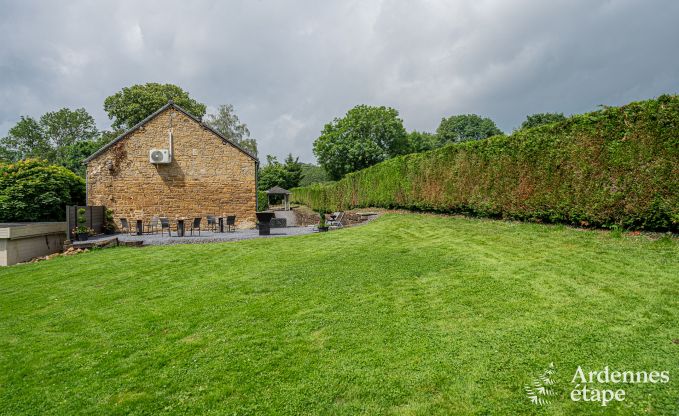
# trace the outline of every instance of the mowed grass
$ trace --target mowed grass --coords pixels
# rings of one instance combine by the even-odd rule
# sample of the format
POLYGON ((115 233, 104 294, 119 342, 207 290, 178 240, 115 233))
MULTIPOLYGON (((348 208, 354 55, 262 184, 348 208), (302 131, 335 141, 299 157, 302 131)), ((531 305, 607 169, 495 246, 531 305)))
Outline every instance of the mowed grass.
POLYGON ((219 244, 110 249, 0 270, 0 414, 381 414, 677 414, 679 407, 679 346, 671 341, 679 338, 679 245, 672 239, 577 230, 566 227, 420 215, 389 215, 363 226, 307 236, 219 244), (570 401, 571 379, 578 365, 588 370, 669 370, 670 383, 597 386, 626 390, 626 401, 606 405, 570 401), (540 407, 530 404, 523 389, 553 361, 556 369, 553 403, 540 407))

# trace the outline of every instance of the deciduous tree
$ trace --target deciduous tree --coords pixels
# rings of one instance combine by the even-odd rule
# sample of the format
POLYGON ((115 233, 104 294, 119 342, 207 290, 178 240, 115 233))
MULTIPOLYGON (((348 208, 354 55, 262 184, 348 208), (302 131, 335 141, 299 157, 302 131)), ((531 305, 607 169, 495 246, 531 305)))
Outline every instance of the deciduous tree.
POLYGON ((85 166, 81 163, 85 158, 111 140, 107 135, 99 133, 93 118, 82 108, 74 110, 63 108, 57 111, 45 113, 38 121, 30 117, 23 117, 14 127, 9 130, 8 135, 0 140, 0 158, 5 161, 13 162, 30 158, 38 158, 63 166, 84 177, 85 166))
POLYGON ((219 106, 216 114, 209 114, 206 118, 206 124, 217 131, 230 140, 251 153, 256 156, 257 154, 257 143, 255 139, 250 137, 250 131, 245 123, 241 123, 238 117, 235 113, 233 105, 229 104, 219 106))
POLYGON ((502 132, 491 119, 482 117, 475 114, 468 114, 464 115, 455 115, 447 118, 443 118, 437 130, 439 141, 442 144, 484 139, 496 135, 502 134, 502 132))
POLYGON ((408 152, 408 144, 406 136, 406 132, 397 110, 387 107, 375 107, 364 105, 359 105, 348 111, 345 117, 336 119, 325 126, 320 137, 314 143, 314 151, 319 163, 332 179, 338 179, 347 174, 370 166, 392 157, 408 152))
POLYGON ((417 153, 426 151, 431 150, 439 146, 438 139, 436 135, 425 132, 413 131, 408 133, 407 140, 408 140, 409 152, 413 153, 417 153))
POLYGON ((541 125, 548 124, 565 120, 567 118, 561 113, 535 113, 537 114, 528 115, 525 121, 521 125, 520 129, 524 129, 536 127, 541 125))
POLYGON ((206 106, 190 97, 188 93, 178 86, 171 84, 148 83, 143 85, 135 85, 124 88, 120 91, 106 98, 104 102, 104 109, 108 114, 109 118, 113 120, 112 125, 113 129, 129 129, 143 120, 171 100, 197 118, 202 118, 206 111, 206 106))

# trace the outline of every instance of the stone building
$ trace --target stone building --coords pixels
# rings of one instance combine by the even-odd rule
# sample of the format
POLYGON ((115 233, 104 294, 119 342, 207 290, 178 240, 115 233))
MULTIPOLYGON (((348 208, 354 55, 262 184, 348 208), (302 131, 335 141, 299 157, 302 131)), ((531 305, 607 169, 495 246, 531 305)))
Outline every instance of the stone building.
POLYGON ((166 105, 86 159, 87 169, 87 205, 103 205, 112 210, 118 226, 120 217, 149 220, 152 216, 167 217, 171 220, 181 217, 187 218, 228 215, 236 215, 238 228, 254 227, 257 200, 256 187, 257 158, 209 127, 171 101, 166 105))

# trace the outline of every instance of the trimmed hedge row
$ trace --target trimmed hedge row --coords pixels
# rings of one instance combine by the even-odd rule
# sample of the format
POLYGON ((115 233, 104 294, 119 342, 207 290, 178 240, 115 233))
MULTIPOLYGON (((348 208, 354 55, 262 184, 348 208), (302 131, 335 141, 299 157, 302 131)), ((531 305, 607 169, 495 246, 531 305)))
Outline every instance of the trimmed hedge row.
POLYGON ((516 132, 510 136, 497 136, 484 140, 455 144, 431 151, 398 157, 348 175, 338 182, 292 189, 293 200, 311 207, 330 211, 370 206, 456 213, 521 220, 568 223, 577 225, 606 227, 619 226, 630 229, 665 230, 677 231, 679 224, 679 97, 665 95, 658 98, 571 117, 565 121, 516 132))

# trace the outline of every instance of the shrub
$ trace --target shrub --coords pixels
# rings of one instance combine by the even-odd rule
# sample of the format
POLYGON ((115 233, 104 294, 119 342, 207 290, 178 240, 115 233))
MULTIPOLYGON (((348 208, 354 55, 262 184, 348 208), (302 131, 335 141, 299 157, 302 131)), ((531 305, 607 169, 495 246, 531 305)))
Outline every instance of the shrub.
POLYGON ((85 204, 85 181, 63 166, 49 165, 47 161, 37 160, 25 160, 9 164, 0 164, 0 222, 33 221, 63 221, 65 217, 65 205, 72 205, 85 204))
POLYGON ((257 193, 258 203, 258 211, 264 211, 268 209, 268 195, 266 192, 262 191, 258 191, 257 193))
POLYGON ((450 145, 428 152, 398 157, 348 175, 337 183, 293 189, 293 200, 316 209, 343 209, 372 206, 458 213, 502 218, 608 227, 615 225, 632 229, 667 230, 676 231, 679 224, 679 96, 662 96, 657 99, 633 103, 617 108, 606 108, 596 112, 570 117, 565 121, 516 132, 510 136, 496 136, 483 140, 450 145))

